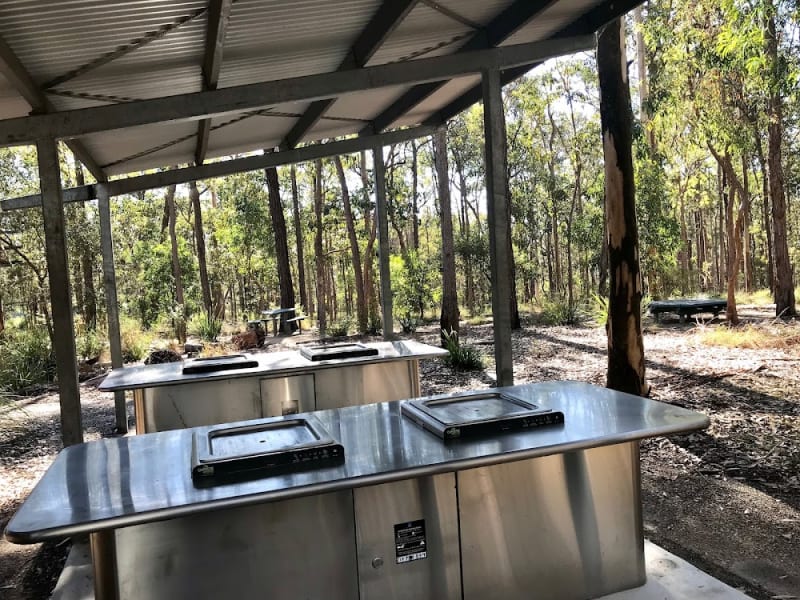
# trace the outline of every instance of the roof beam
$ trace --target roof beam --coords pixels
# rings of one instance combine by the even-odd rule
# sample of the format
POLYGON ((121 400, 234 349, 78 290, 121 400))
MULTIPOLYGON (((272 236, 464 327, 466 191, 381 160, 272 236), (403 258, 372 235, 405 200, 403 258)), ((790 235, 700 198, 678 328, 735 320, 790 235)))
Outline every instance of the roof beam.
MULTIPOLYGON (((113 196, 138 192, 150 189, 267 168, 309 161, 321 158, 353 153, 383 145, 392 145, 431 135, 435 130, 435 126, 423 126, 387 132, 379 135, 356 137, 334 142, 304 146, 300 148, 251 156, 243 158, 166 171, 134 177, 113 180, 105 184, 109 194, 113 196)), ((7 211, 32 208, 41 206, 41 195, 36 194, 12 199, 0 200, 0 210, 7 211)), ((90 201, 97 198, 95 185, 87 185, 63 190, 63 203, 90 201)))
MULTIPOLYGON (((612 6, 601 5, 590 11, 555 34, 554 37, 585 35, 586 33, 596 31, 605 24, 627 13, 641 3, 637 0, 625 0, 612 6)), ((437 124, 444 123, 482 99, 482 86, 479 84, 466 92, 433 115, 425 124, 437 124)), ((532 69, 542 64, 542 60, 525 66, 515 67, 501 73, 501 81, 503 85, 507 84, 523 75, 532 69)))
MULTIPOLYGON (((1 36, 0 39, 0 71, 9 82, 30 106, 34 113, 49 113, 54 112, 54 107, 49 100, 41 91, 13 51, 1 36)), ((70 140, 66 144, 74 154, 86 167, 98 181, 104 181, 107 177, 99 165, 80 141, 76 140, 70 140)))
MULTIPOLYGON (((552 5, 556 0, 542 0, 535 2, 528 0, 517 0, 496 17, 483 29, 476 33, 459 48, 458 52, 481 50, 498 46, 537 15, 541 13, 552 5)), ((445 82, 431 82, 416 86, 407 91, 380 114, 373 119, 372 123, 363 129, 360 133, 378 133, 389 127, 395 121, 442 87, 445 82)))
MULTIPOLYGON (((337 70, 341 71, 365 66, 370 59, 384 42, 420 0, 385 0, 364 29, 337 70)), ((314 127, 336 100, 335 97, 316 101, 311 104, 285 137, 279 146, 283 149, 294 148, 308 131, 314 127)))
POLYGON ((329 98, 352 92, 420 82, 438 81, 479 72, 485 69, 505 69, 528 64, 554 56, 584 50, 594 46, 594 35, 588 35, 567 39, 551 40, 448 55, 350 70, 306 76, 214 90, 177 95, 116 105, 108 105, 0 121, 0 146, 17 145, 44 138, 63 138, 154 123, 187 120, 214 115, 233 113, 295 101, 329 98))
MULTIPOLYGON (((222 62, 224 43, 232 4, 232 0, 209 0, 208 15, 204 59, 202 67, 204 90, 216 90, 222 62)), ((211 128, 211 118, 201 120, 198 125, 197 144, 195 154, 195 163, 200 166, 205 160, 211 128)))

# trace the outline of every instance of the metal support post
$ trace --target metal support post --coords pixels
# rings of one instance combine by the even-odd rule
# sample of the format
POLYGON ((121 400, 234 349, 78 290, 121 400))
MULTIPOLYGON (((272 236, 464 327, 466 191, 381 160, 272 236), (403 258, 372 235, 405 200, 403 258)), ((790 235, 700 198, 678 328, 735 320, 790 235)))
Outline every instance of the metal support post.
POLYGON ((65 446, 82 443, 83 437, 72 304, 71 297, 70 270, 68 266, 64 215, 59 163, 56 140, 44 139, 36 142, 43 216, 53 330, 53 344, 56 358, 61 412, 61 425, 62 441, 65 446))
MULTIPOLYGON (((100 233, 107 320, 107 325, 112 365, 114 369, 122 368, 123 364, 116 281, 110 208, 110 200, 107 185, 99 182, 96 186, 100 224, 100 233)), ((125 391, 114 391, 116 432, 125 434, 128 430, 128 424, 125 395, 125 391)))
POLYGON ((381 290, 382 319, 383 339, 388 340, 393 339, 393 309, 389 260, 389 239, 388 214, 386 200, 385 167, 383 156, 383 148, 379 146, 373 149, 373 159, 375 175, 375 187, 377 230, 379 245, 379 266, 381 290))
POLYGON ((513 365, 511 343, 511 261, 508 253, 510 232, 507 172, 507 145, 504 112, 499 69, 482 71, 482 84, 484 111, 485 156, 487 204, 490 250, 490 265, 492 280, 492 304, 497 386, 513 385, 513 365))

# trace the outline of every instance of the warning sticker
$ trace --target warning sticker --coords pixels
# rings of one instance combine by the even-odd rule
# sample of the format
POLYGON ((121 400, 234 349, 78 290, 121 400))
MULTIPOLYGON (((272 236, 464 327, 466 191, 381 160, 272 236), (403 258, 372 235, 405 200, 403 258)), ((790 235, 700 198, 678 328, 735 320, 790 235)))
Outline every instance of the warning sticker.
POLYGON ((417 520, 415 521, 402 523, 394 525, 396 556, 396 563, 399 564, 427 558, 427 546, 424 520, 417 520))

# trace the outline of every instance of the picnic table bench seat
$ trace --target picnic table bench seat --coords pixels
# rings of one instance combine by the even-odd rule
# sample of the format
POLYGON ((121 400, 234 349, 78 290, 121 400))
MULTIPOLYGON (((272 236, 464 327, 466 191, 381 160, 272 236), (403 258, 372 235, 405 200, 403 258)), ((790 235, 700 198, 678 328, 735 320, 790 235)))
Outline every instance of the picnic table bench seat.
POLYGON ((685 322, 688 317, 696 314, 705 313, 711 313, 716 317, 721 312, 727 310, 727 301, 723 299, 673 299, 675 300, 652 301, 649 305, 648 310, 658 321, 661 314, 669 312, 678 314, 681 322, 685 322))

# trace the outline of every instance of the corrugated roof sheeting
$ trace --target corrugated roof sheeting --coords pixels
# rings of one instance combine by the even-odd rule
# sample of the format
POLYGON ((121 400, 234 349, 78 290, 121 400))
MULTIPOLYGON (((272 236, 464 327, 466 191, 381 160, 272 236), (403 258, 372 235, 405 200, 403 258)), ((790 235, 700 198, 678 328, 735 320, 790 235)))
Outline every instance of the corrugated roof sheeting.
POLYGON ((473 87, 480 84, 481 79, 479 75, 456 78, 446 83, 445 85, 415 107, 408 113, 393 123, 391 127, 398 127, 418 124, 448 104, 473 87))
MULTIPOLYGON (((55 90, 86 95, 82 98, 47 93, 56 110, 72 110, 128 99, 144 99, 202 91, 208 0, 5 0, 0 3, 0 33, 37 83, 44 84, 166 28, 167 33, 109 62, 56 85, 55 90)), ((384 2, 380 0, 233 0, 217 87, 227 87, 335 71, 384 2)), ((436 0, 442 11, 421 0, 396 27, 367 64, 373 65, 453 53, 512 4, 514 0, 436 0)), ((81 137, 95 160, 112 174, 194 161, 198 120, 179 123, 157 124, 81 137)), ((273 108, 280 116, 229 115, 213 119, 207 154, 210 158, 278 145, 310 103, 306 102, 273 108)), ((357 133, 403 94, 411 86, 395 86, 345 95, 337 99, 322 119, 302 139, 307 142, 357 133)), ((599 4, 602 0, 560 0, 503 43, 514 44, 545 39, 599 4)), ((479 83, 478 75, 454 79, 397 120, 392 126, 417 125, 479 83)), ((0 118, 22 117, 30 112, 27 104, 0 76, 0 118)))
POLYGON ((84 76, 77 78, 57 87, 56 89, 77 93, 98 94, 124 97, 136 100, 202 91, 202 76, 200 64, 171 67, 165 67, 149 70, 146 65, 125 71, 117 69, 113 62, 84 76))
POLYGON ((232 7, 224 51, 219 86, 224 87, 331 71, 335 70, 343 60, 352 45, 380 5, 373 0, 349 0, 330 2, 315 0, 278 0, 267 3, 257 0, 238 0, 232 7))
POLYGON ((594 0, 561 0, 544 11, 540 16, 508 38, 502 45, 519 44, 542 40, 547 38, 571 23, 576 19, 576 15, 583 15, 601 2, 594 0))
POLYGON ((356 133, 362 127, 358 124, 350 123, 339 121, 321 120, 300 140, 303 142, 310 142, 344 136, 356 133))
POLYGON ((296 121, 295 117, 283 115, 290 114, 302 114, 306 105, 297 103, 289 105, 283 105, 274 108, 273 112, 282 115, 256 115, 248 116, 249 113, 234 115, 212 119, 211 124, 212 129, 209 139, 208 157, 225 156, 227 152, 240 152, 267 147, 271 148, 277 146, 296 121))
MULTIPOLYGON (((80 139, 98 163, 102 165, 107 165, 132 156, 152 150, 160 146, 174 142, 179 139, 191 137, 194 144, 194 135, 197 131, 197 121, 187 121, 178 123, 163 123, 155 126, 151 125, 130 128, 120 131, 105 132, 81 137, 80 139)), ((106 169, 109 173, 124 173, 127 162, 119 166, 111 166, 106 169)), ((148 154, 145 159, 154 154, 148 154)), ((188 158, 182 161, 187 162, 188 158)))
POLYGON ((432 56, 451 53, 459 46, 452 46, 453 40, 461 39, 474 33, 473 29, 448 17, 424 4, 420 3, 411 11, 392 33, 368 63, 369 66, 404 60, 412 59, 418 56, 432 56))
POLYGON ((344 95, 338 98, 326 113, 328 116, 371 120, 409 89, 408 86, 392 86, 368 91, 344 95))
POLYGON ((158 151, 139 158, 133 159, 122 164, 106 169, 106 172, 110 175, 118 175, 151 169, 157 167, 172 167, 182 165, 190 165, 193 161, 193 154, 195 146, 195 139, 190 139, 178 144, 170 146, 158 151))
POLYGON ((0 29, 6 41, 37 82, 43 83, 91 61, 129 42, 206 6, 206 0, 133 0, 129 1, 83 0, 4 0, 0 5, 0 29))
POLYGON ((472 22, 485 25, 505 9, 512 4, 513 0, 436 0, 438 4, 450 10, 472 22))

